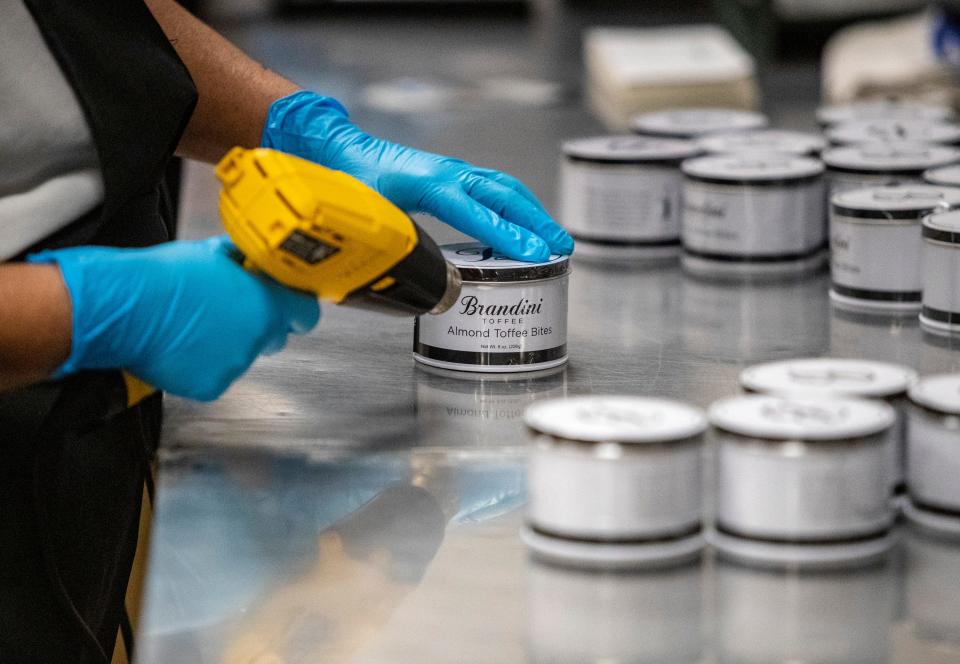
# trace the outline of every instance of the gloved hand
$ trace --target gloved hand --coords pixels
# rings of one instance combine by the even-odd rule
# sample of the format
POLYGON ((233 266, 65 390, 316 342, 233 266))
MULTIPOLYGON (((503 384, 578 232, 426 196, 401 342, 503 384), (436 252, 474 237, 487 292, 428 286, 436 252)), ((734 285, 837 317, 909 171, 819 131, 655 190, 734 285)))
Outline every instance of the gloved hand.
POLYGON ((367 135, 349 121, 346 110, 335 100, 304 90, 275 101, 270 107, 262 138, 262 145, 299 156, 354 176, 407 212, 426 212, 514 259, 533 261, 546 261, 551 253, 571 254, 574 246, 572 238, 551 219, 535 196, 517 179, 498 171, 476 167, 463 161, 416 150, 367 135))
POLYGON ((306 333, 318 323, 320 313, 317 299, 288 289, 273 281, 247 272, 229 255, 233 247, 225 236, 194 242, 173 242, 145 249, 83 247, 43 252, 27 257, 30 263, 58 263, 72 302, 72 339, 70 356, 54 375, 60 377, 85 369, 124 369, 155 387, 198 400, 214 400, 249 367, 259 354, 282 349, 289 333, 306 333))

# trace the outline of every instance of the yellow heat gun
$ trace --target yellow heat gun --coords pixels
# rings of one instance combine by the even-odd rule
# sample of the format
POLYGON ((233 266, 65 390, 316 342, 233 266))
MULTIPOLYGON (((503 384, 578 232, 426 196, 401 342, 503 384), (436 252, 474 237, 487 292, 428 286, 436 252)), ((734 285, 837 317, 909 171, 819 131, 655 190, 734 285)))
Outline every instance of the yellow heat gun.
POLYGON ((418 315, 444 312, 456 302, 460 291, 460 276, 456 267, 446 262, 433 240, 406 214, 376 192, 351 176, 287 154, 264 148, 249 150, 237 147, 230 151, 216 167, 216 174, 222 185, 219 206, 225 229, 244 258, 244 267, 262 272, 289 287, 316 294, 321 300, 402 315, 418 315))
MULTIPOLYGON (((265 148, 249 149, 234 147, 216 166, 215 173, 222 185, 218 207, 226 230, 238 250, 244 267, 265 274, 288 287, 312 293, 324 301, 406 316, 443 313, 457 301, 462 283, 457 268, 446 261, 435 243, 409 216, 372 189, 349 175, 284 153, 265 148)), ((125 372, 129 405, 137 402, 154 390, 125 372)))

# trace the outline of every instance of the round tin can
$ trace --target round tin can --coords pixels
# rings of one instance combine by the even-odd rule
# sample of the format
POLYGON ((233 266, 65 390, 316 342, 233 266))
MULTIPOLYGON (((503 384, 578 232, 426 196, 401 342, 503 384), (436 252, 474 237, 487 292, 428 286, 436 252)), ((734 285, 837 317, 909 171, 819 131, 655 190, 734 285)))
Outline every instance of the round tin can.
POLYGON ((914 406, 910 411, 908 429, 908 470, 909 502, 904 511, 910 520, 928 529, 960 537, 960 427, 960 374, 941 374, 922 378, 909 390, 909 397, 914 406))
POLYGON ((532 664, 624 664, 628 663, 691 664, 704 661, 706 646, 704 617, 705 585, 700 565, 685 565, 630 574, 605 574, 531 561, 526 570, 526 661, 532 664))
POLYGON ((634 133, 650 136, 691 139, 711 133, 758 129, 766 128, 769 123, 768 118, 763 114, 735 109, 721 108, 686 108, 647 113, 636 116, 631 120, 631 129, 634 133))
POLYGON ((882 557, 894 543, 890 532, 895 514, 890 501, 890 431, 895 423, 894 409, 884 402, 842 398, 821 399, 748 395, 716 401, 708 411, 717 444, 716 517, 711 542, 725 557, 763 566, 840 567, 882 557))
POLYGON ((926 121, 931 122, 954 120, 954 113, 950 105, 943 105, 913 102, 888 100, 876 100, 837 105, 825 105, 817 109, 816 114, 817 122, 824 127, 860 120, 926 121))
POLYGON ((684 268, 696 274, 794 274, 818 268, 824 262, 825 234, 824 196, 822 179, 823 165, 817 160, 798 156, 760 153, 747 155, 714 155, 687 160, 681 167, 685 176, 682 236, 684 268))
POLYGON ((924 329, 932 333, 943 335, 960 334, 960 210, 926 216, 922 222, 923 249, 922 254, 922 286, 923 290, 920 322, 924 329))
POLYGON ((594 396, 544 401, 529 407, 524 419, 536 442, 529 461, 528 482, 529 503, 524 538, 536 557, 589 567, 635 567, 673 563, 697 556, 702 547, 702 450, 706 419, 699 410, 675 401, 627 396, 594 396))
POLYGON ((829 295, 836 305, 857 310, 878 310, 915 313, 920 310, 922 297, 922 239, 920 229, 922 217, 938 209, 947 210, 960 204, 960 189, 927 185, 900 185, 889 187, 877 187, 847 191, 831 197, 830 232, 832 288, 829 295))
POLYGON ((699 148, 691 141, 633 136, 613 136, 581 139, 565 142, 562 147, 565 156, 561 170, 561 219, 566 230, 578 241, 577 256, 627 259, 675 255, 679 251, 682 178, 679 168, 681 160, 700 154, 699 148))
POLYGON ((514 372, 544 370, 567 362, 567 323, 569 260, 567 256, 553 256, 545 263, 527 263, 510 259, 479 243, 471 242, 440 246, 444 257, 459 269, 463 282, 458 303, 442 314, 422 316, 416 319, 414 335, 414 359, 422 364, 461 371, 490 372, 514 372))
POLYGON ((905 493, 905 412, 907 390, 917 380, 917 372, 905 366, 868 360, 831 358, 804 358, 771 362, 750 367, 740 373, 740 384, 747 391, 765 394, 811 398, 849 397, 884 400, 896 410, 897 423, 891 430, 892 439, 888 447, 892 478, 892 491, 896 496, 905 493))
POLYGON ((831 195, 855 189, 877 186, 901 184, 922 184, 924 171, 960 161, 960 150, 954 147, 905 142, 890 142, 836 147, 823 151, 822 158, 827 167, 831 195))
POLYGON ((870 143, 885 143, 903 141, 944 145, 954 145, 960 142, 960 126, 952 122, 917 120, 901 120, 886 118, 882 119, 856 120, 835 125, 826 130, 826 134, 832 144, 839 145, 856 145, 870 143))
POLYGON ((711 154, 769 153, 792 154, 802 156, 817 156, 828 146, 824 137, 818 134, 778 129, 761 129, 757 130, 711 134, 697 139, 697 143, 704 152, 711 154))
POLYGON ((926 183, 933 185, 939 186, 960 187, 960 165, 953 165, 928 170, 923 173, 923 177, 926 183))

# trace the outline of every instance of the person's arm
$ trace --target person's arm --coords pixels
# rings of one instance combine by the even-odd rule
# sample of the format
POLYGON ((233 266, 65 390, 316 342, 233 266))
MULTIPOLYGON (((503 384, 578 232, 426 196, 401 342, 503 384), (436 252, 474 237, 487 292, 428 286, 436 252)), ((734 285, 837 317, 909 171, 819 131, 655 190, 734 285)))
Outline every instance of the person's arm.
POLYGON ((0 391, 15 389, 43 379, 65 361, 70 352, 71 330, 71 306, 69 294, 58 269, 50 265, 0 265, 0 361, 0 391))
POLYGON ((172 0, 146 0, 147 5, 189 71, 199 91, 198 103, 179 146, 178 155, 214 163, 231 148, 238 145, 249 148, 258 147, 270 104, 276 100, 297 91, 298 86, 256 62, 172 0))
POLYGON ((278 149, 352 175, 407 212, 425 212, 517 260, 546 261, 552 253, 570 254, 575 246, 572 239, 551 218, 534 194, 514 177, 495 170, 477 167, 464 161, 417 150, 372 136, 350 122, 346 109, 334 99, 302 89, 254 61, 171 0, 145 0, 198 87, 199 101, 180 145, 180 154, 213 162, 235 145, 278 149))

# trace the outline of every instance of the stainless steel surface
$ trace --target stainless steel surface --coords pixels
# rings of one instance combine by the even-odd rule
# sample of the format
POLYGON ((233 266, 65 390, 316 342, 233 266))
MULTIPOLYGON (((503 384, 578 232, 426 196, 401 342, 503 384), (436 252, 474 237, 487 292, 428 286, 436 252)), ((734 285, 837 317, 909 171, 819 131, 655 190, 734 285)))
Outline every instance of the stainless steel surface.
MULTIPOLYGON (((317 331, 262 360, 218 402, 205 405, 169 398, 147 595, 138 658, 141 663, 202 662, 286 663, 321 662, 719 661, 934 662, 960 661, 957 575, 960 547, 907 536, 908 547, 880 568, 829 577, 761 572, 715 562, 637 575, 584 574, 530 563, 520 541, 528 441, 519 420, 525 405, 539 398, 568 394, 619 393, 673 397, 702 406, 737 391, 738 371, 754 362, 804 355, 852 356, 900 362, 925 373, 960 370, 960 341, 924 336, 914 319, 885 319, 832 312, 826 274, 774 283, 739 284, 685 277, 674 263, 631 269, 577 262, 570 281, 570 366, 547 375, 473 380, 416 368, 411 358, 412 322, 327 306, 317 331)), ((577 21, 546 12, 528 24, 484 18, 410 21, 342 18, 234 26, 227 34, 268 64, 308 85, 341 97, 368 129, 396 140, 513 171, 553 205, 561 139, 600 131, 574 95, 551 107, 471 105, 405 114, 376 113, 364 107, 363 85, 404 75, 460 83, 498 76, 545 78, 573 87, 579 75, 577 21)), ((812 126, 817 82, 812 66, 777 68, 766 81, 774 123, 802 129, 812 126)), ((190 165, 183 235, 196 238, 216 231, 215 188, 209 167, 190 165)), ((441 242, 459 236, 428 223, 441 242)))

